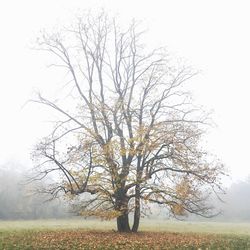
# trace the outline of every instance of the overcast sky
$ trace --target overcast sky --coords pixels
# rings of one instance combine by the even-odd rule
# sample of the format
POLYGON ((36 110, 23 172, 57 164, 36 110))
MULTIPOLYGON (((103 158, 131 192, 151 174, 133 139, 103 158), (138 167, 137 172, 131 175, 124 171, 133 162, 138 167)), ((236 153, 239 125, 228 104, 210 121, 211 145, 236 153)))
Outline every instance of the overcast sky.
POLYGON ((43 28, 48 29, 71 21, 75 14, 90 8, 94 11, 102 7, 113 15, 118 15, 125 21, 134 18, 143 21, 149 31, 148 42, 151 46, 166 45, 172 54, 186 59, 188 63, 202 72, 193 82, 195 100, 206 107, 214 110, 214 119, 218 126, 208 136, 207 145, 210 150, 217 154, 231 171, 232 181, 243 179, 250 174, 249 158, 250 126, 249 112, 250 102, 249 94, 250 78, 250 36, 249 32, 250 16, 250 1, 206 0, 208 1, 192 0, 161 0, 148 1, 132 0, 88 0, 45 0, 41 1, 27 0, 9 0, 0 2, 0 94, 0 163, 12 160, 30 165, 29 155, 32 147, 39 138, 47 133, 49 126, 44 120, 47 113, 40 107, 29 105, 22 109, 22 105, 31 97, 34 90, 55 91, 55 87, 60 83, 60 77, 56 77, 46 66, 48 59, 36 51, 30 49, 32 42, 43 28))

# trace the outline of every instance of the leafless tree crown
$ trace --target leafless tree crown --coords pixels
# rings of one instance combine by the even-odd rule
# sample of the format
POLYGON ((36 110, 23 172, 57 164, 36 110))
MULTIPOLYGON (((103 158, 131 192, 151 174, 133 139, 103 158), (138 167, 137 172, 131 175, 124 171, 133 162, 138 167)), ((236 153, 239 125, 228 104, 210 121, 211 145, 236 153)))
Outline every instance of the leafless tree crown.
MULTIPOLYGON (((114 19, 109 19, 104 13, 96 17, 90 15, 77 19, 76 23, 69 28, 64 28, 60 33, 49 35, 45 33, 38 40, 39 48, 53 54, 55 59, 55 66, 61 67, 66 71, 69 82, 65 88, 68 92, 68 97, 55 102, 40 95, 35 101, 55 110, 61 115, 62 119, 56 123, 51 135, 41 141, 34 151, 38 173, 36 179, 43 178, 53 173, 57 181, 46 189, 55 196, 62 192, 73 197, 86 193, 92 194, 87 199, 81 200, 81 207, 85 214, 121 218, 134 211, 135 224, 141 213, 148 203, 156 203, 167 207, 172 214, 179 215, 189 212, 204 215, 210 208, 205 202, 210 193, 220 188, 220 178, 223 173, 223 167, 218 161, 208 161, 207 153, 202 150, 199 143, 207 121, 207 115, 193 105, 189 94, 185 89, 185 83, 196 74, 192 69, 172 63, 163 48, 148 51, 143 43, 143 32, 138 31, 137 23, 133 22, 125 29, 120 28, 114 19)), ((122 223, 118 224, 118 230, 123 231, 122 223)), ((134 225, 133 229, 137 232, 138 225, 134 225)))

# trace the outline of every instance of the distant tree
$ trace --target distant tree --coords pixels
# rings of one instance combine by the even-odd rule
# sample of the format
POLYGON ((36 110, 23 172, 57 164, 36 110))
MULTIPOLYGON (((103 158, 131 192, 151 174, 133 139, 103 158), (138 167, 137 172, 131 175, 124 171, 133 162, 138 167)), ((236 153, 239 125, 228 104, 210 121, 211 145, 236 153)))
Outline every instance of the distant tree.
POLYGON ((71 214, 67 213, 67 208, 65 203, 55 200, 49 203, 45 201, 51 198, 50 196, 43 194, 38 194, 35 192, 39 187, 42 183, 26 183, 25 172, 24 167, 13 162, 9 162, 2 165, 0 165, 0 220, 7 219, 27 219, 50 218, 56 218, 68 216, 71 214))
POLYGON ((42 140, 36 147, 33 155, 36 162, 37 176, 33 179, 40 179, 52 174, 55 182, 47 187, 46 191, 55 197, 62 193, 72 198, 79 197, 83 194, 89 194, 88 199, 80 199, 79 212, 84 215, 98 216, 108 219, 117 217, 117 227, 119 232, 137 232, 141 215, 147 208, 147 204, 152 203, 163 205, 175 216, 192 213, 204 216, 211 216, 211 207, 205 203, 211 192, 217 192, 220 188, 220 178, 223 174, 223 166, 217 160, 208 161, 206 152, 198 145, 208 123, 208 116, 192 104, 190 95, 184 88, 185 83, 196 74, 191 68, 178 65, 171 62, 164 49, 158 49, 148 52, 143 42, 143 32, 138 31, 138 24, 134 21, 126 28, 122 29, 115 20, 102 13, 96 17, 90 15, 77 19, 76 23, 56 33, 50 34, 45 33, 38 39, 39 49, 46 51, 55 56, 55 65, 66 71, 68 83, 63 90, 67 97, 53 101, 39 94, 35 102, 45 105, 58 112, 59 117, 51 134, 42 140), (133 227, 129 225, 129 213, 134 213, 133 227))
POLYGON ((250 197, 250 181, 249 176, 246 180, 238 181, 234 183, 228 188, 227 193, 223 198, 224 203, 217 204, 217 207, 221 207, 221 209, 223 212, 219 218, 219 219, 229 221, 250 221, 250 200, 245 197, 250 197))

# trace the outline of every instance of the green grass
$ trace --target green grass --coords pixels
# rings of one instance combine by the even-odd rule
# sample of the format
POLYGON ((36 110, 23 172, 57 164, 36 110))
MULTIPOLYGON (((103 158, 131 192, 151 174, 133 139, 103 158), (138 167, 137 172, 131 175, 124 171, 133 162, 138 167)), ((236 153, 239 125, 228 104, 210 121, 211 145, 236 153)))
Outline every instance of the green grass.
MULTIPOLYGON (((250 223, 231 223, 209 222, 190 222, 184 221, 162 220, 155 220, 141 219, 140 230, 143 231, 170 232, 187 232, 202 233, 225 234, 250 235, 250 223)), ((35 230, 47 230, 70 229, 98 230, 116 230, 116 222, 114 221, 86 220, 82 218, 76 218, 72 219, 55 219, 33 220, 0 221, 0 231, 35 230)))
POLYGON ((144 219, 141 222, 140 233, 136 235, 132 234, 119 234, 112 231, 116 229, 115 221, 107 221, 87 220, 76 218, 61 220, 52 219, 46 220, 38 220, 0 221, 0 249, 10 250, 15 249, 66 249, 161 249, 240 249, 238 250, 250 249, 250 223, 229 223, 207 222, 185 222, 166 220, 156 220, 152 221, 144 219))
POLYGON ((250 223, 229 223, 223 222, 225 223, 219 222, 196 222, 180 221, 162 220, 160 221, 142 220, 141 225, 141 229, 144 231, 151 231, 174 232, 182 232, 186 233, 187 232, 202 233, 225 234, 250 235, 250 223))
POLYGON ((81 218, 77 218, 73 219, 51 219, 29 220, 16 220, 12 221, 10 220, 6 221, 0 220, 0 232, 3 231, 9 231, 30 230, 48 230, 71 229, 82 229, 91 230, 95 229, 100 230, 111 230, 115 227, 115 223, 116 222, 112 221, 86 220, 81 218))

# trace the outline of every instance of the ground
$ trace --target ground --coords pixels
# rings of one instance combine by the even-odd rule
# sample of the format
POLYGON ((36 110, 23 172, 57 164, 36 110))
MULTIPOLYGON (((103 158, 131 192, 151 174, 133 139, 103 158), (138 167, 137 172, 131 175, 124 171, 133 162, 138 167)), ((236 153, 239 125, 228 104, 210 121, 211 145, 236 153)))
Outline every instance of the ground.
POLYGON ((115 225, 114 221, 106 222, 101 222, 92 220, 74 219, 68 220, 48 220, 26 221, 0 221, 0 249, 18 249, 22 250, 29 249, 121 249, 240 249, 250 249, 250 223, 229 223, 207 222, 180 222, 165 220, 155 221, 142 220, 141 231, 137 234, 120 234, 114 231, 115 225))

